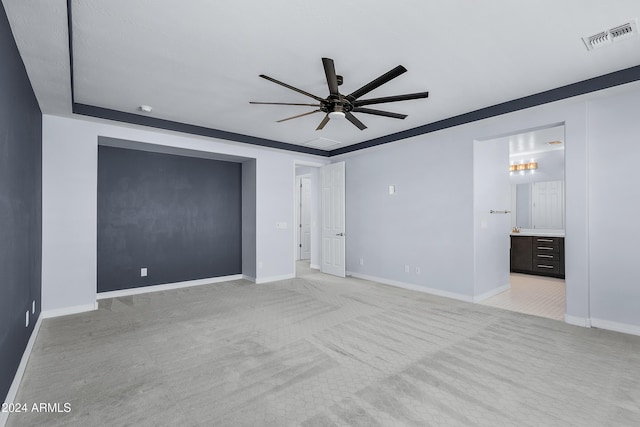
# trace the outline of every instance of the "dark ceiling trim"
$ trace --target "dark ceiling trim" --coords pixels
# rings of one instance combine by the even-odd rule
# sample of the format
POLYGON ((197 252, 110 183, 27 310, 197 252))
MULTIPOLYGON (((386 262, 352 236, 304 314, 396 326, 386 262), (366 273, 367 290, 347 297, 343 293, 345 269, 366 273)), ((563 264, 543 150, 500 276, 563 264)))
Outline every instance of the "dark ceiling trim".
POLYGON ((72 108, 73 113, 99 118, 208 137, 222 139, 254 145, 328 157, 340 155, 461 125, 569 98, 640 80, 640 65, 524 97, 491 106, 410 129, 329 151, 215 129, 110 109, 75 102, 73 55, 72 0, 67 0, 67 10, 72 108))
POLYGON ((72 27, 72 15, 71 0, 67 0, 67 14, 68 36, 69 59, 70 63, 70 82, 71 96, 72 106, 75 102, 74 78, 73 55, 73 47, 72 42, 73 38, 72 27))
POLYGON ((73 103, 73 113, 87 116, 162 129, 184 133, 232 141, 272 148, 328 157, 331 154, 327 151, 315 148, 286 143, 237 133, 230 132, 172 121, 126 112, 77 103, 73 103))
POLYGON ((640 65, 553 89, 470 112, 396 133, 373 139, 349 146, 331 150, 331 156, 335 156, 425 134, 501 115, 589 93, 640 80, 640 65))

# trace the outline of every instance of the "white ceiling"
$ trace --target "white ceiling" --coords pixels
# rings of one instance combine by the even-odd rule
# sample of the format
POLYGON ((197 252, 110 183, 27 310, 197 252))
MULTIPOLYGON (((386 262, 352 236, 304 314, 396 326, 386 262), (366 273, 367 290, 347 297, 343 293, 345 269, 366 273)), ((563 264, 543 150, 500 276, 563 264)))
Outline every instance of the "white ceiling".
MULTIPOLYGON (((291 0, 135 0, 72 0, 75 102, 138 114, 140 104, 152 105, 154 117, 296 144, 322 137, 350 145, 640 64, 640 35, 588 52, 581 38, 640 17, 640 0, 539 0, 526 2, 509 0, 458 0, 438 1, 408 0, 397 2, 364 0, 311 2, 291 0), (250 101, 307 102, 314 100, 257 77, 262 73, 325 98, 328 92, 320 58, 333 57, 338 74, 345 76, 341 93, 349 93, 401 63, 409 71, 362 98, 367 98, 423 91, 430 91, 429 99, 376 105, 371 107, 410 115, 404 120, 355 113, 369 128, 361 131, 347 121, 332 120, 321 132, 314 130, 324 116, 320 113, 281 123, 274 121, 314 109, 310 107, 248 105, 250 101)), ((49 114, 69 114, 71 109, 66 10, 66 0, 2 0, 43 112, 49 114)))
POLYGON ((564 130, 564 126, 561 125, 513 135, 507 137, 509 145, 509 154, 511 158, 542 153, 547 151, 564 150, 564 143, 565 139, 564 130), (562 144, 548 144, 555 141, 560 141, 562 144))

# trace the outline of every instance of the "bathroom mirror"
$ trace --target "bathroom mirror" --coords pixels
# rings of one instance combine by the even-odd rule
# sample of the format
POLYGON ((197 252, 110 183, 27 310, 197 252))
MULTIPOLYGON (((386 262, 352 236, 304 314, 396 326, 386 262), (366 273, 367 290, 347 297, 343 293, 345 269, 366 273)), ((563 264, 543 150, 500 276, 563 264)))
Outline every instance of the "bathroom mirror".
POLYGON ((564 167, 564 125, 556 125, 509 136, 509 180, 511 184, 511 226, 526 230, 539 230, 560 231, 564 230, 565 224, 564 167))
POLYGON ((557 181, 547 181, 516 184, 512 184, 512 225, 522 229, 564 230, 564 181, 559 180, 557 181))

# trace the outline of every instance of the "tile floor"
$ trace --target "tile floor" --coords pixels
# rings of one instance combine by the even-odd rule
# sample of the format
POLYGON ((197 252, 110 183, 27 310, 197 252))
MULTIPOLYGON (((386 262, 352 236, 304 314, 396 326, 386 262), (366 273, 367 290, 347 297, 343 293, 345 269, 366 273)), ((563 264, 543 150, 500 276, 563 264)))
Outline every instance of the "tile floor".
POLYGON ((561 279, 523 274, 512 273, 510 281, 511 285, 511 289, 499 294, 484 301, 481 304, 513 311, 557 320, 564 321, 565 307, 565 281, 561 279))

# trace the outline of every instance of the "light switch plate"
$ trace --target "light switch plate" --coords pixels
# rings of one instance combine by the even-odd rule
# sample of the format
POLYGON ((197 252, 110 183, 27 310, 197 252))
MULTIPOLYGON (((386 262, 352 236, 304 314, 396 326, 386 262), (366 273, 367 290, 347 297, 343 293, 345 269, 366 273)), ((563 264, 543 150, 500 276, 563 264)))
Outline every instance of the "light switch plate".
POLYGON ((389 195, 394 195, 396 192, 396 186, 394 185, 389 185, 389 195))
POLYGON ((146 277, 148 274, 148 269, 146 268, 141 268, 140 273, 141 277, 146 277))

